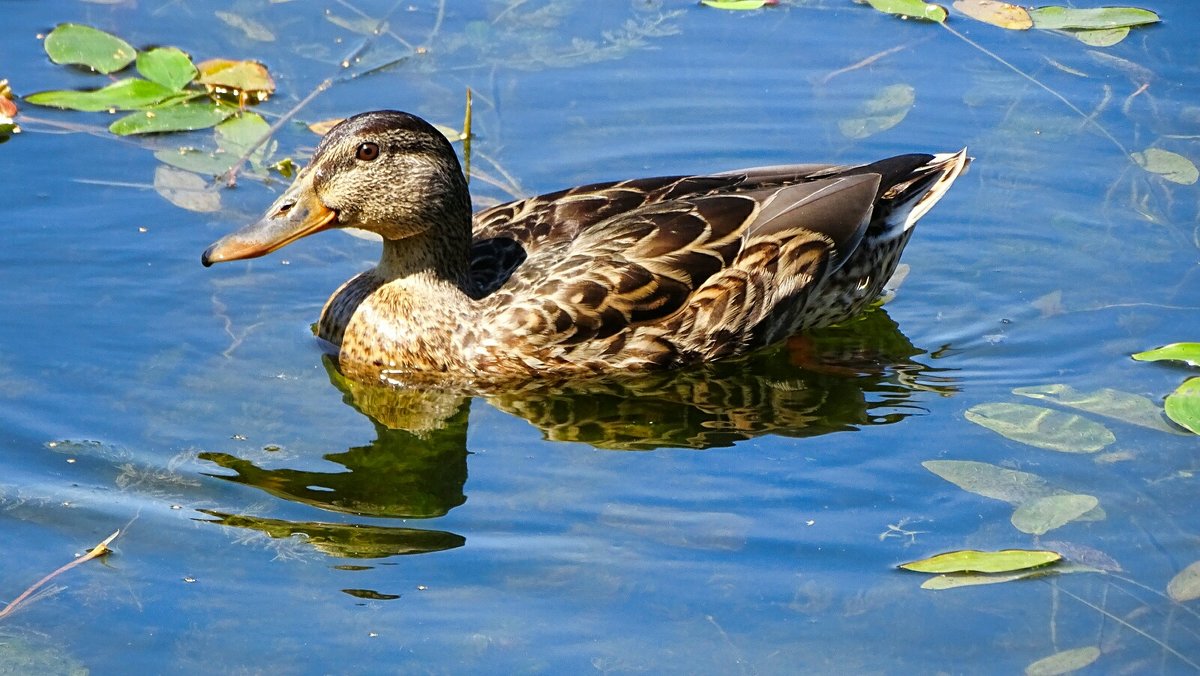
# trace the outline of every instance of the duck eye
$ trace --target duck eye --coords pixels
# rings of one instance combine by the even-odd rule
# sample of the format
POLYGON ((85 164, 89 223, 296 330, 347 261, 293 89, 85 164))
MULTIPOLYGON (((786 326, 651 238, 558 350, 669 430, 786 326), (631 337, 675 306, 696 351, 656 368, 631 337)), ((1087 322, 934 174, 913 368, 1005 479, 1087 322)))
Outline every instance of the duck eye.
POLYGON ((380 152, 379 146, 375 143, 371 142, 361 144, 357 149, 356 154, 357 160, 370 161, 374 160, 379 156, 380 152))

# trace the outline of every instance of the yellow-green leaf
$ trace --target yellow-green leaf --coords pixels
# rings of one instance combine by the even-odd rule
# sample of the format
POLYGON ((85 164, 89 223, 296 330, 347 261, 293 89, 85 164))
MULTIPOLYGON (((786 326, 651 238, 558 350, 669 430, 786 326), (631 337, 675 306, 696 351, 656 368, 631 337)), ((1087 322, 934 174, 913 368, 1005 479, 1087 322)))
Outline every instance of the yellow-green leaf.
POLYGON ((976 20, 1011 30, 1026 30, 1032 28, 1033 22, 1027 11, 1021 7, 997 0, 955 0, 953 7, 960 12, 976 20))
POLYGON ((855 139, 866 138, 891 128, 902 122, 915 103, 915 88, 906 84, 895 84, 883 88, 863 105, 855 116, 839 121, 838 125, 842 134, 848 138, 855 139))
POLYGON ((1160 406, 1148 398, 1109 388, 1103 388, 1090 392, 1081 392, 1065 384, 1050 384, 1044 385, 1014 388, 1013 393, 1019 395, 1043 400, 1155 430, 1176 434, 1183 434, 1164 419, 1160 406))
POLYGON ((190 104, 186 103, 158 109, 136 112, 121 118, 112 123, 108 129, 113 133, 121 136, 136 134, 182 131, 209 128, 238 112, 237 107, 218 103, 207 102, 190 104))
POLYGON ((1043 497, 1023 503, 1015 510, 1011 518, 1012 525, 1025 533, 1040 535, 1073 521, 1098 506, 1099 502, 1094 496, 1079 494, 1063 494, 1043 497))
POLYGON ((1160 21, 1159 15, 1149 10, 1129 7, 1109 7, 1089 9, 1079 9, 1056 6, 1048 6, 1028 10, 1036 28, 1046 30, 1071 29, 1105 29, 1148 24, 1160 21))
POLYGON ((1098 451, 1115 441, 1113 433, 1100 424, 1075 415, 1029 405, 997 402, 976 405, 966 412, 965 417, 971 421, 1015 441, 1054 451, 1074 453, 1089 453, 1098 451))
POLYGON ((264 65, 253 61, 235 61, 223 59, 211 59, 198 64, 199 82, 209 87, 218 93, 247 94, 255 95, 262 101, 275 90, 275 83, 264 65))
POLYGON ((942 23, 947 19, 947 10, 939 5, 927 3, 922 0, 868 0, 869 5, 879 11, 899 16, 903 18, 912 18, 942 23))
POLYGON ((1133 354, 1132 358, 1139 361, 1157 361, 1168 360, 1184 362, 1191 366, 1200 366, 1200 343, 1192 342, 1181 342, 1170 344, 1154 349, 1133 354))
POLYGON ((65 23, 58 26, 45 37, 44 49, 52 61, 58 64, 81 65, 101 73, 106 74, 121 70, 135 59, 137 52, 133 47, 123 40, 113 35, 85 25, 65 23))
POLYGON ((1195 561, 1171 579, 1167 587, 1167 592, 1171 599, 1177 602, 1186 602, 1200 598, 1200 561, 1195 561))
POLYGON ((1157 148, 1149 148, 1144 151, 1131 153, 1133 160, 1148 172, 1160 175, 1166 180, 1185 185, 1195 184, 1200 177, 1200 171, 1194 163, 1188 158, 1173 152, 1157 148))
POLYGON ((1026 676, 1060 676, 1087 667, 1098 659, 1101 653, 1100 649, 1095 646, 1088 646, 1058 652, 1029 664, 1025 670, 1026 676))
POLYGON ((1005 573, 1030 569, 1053 563, 1062 559, 1061 555, 1055 552, 1043 550, 1026 550, 1013 549, 990 552, 977 550, 961 550, 941 554, 921 560, 900 564, 900 568, 917 572, 932 573, 949 573, 964 572, 987 573, 1005 573))
POLYGON ((137 78, 130 78, 120 80, 98 90, 60 90, 35 93, 25 97, 26 101, 37 105, 82 111, 125 110, 134 110, 147 107, 161 102, 175 95, 176 91, 157 83, 137 78))
POLYGON ((173 90, 181 90, 197 76, 197 70, 186 53, 174 47, 155 48, 141 53, 137 57, 136 64, 138 71, 147 79, 173 90))
POLYGON ((1181 384, 1174 392, 1167 396, 1165 403, 1165 412, 1170 419, 1183 427, 1196 434, 1200 434, 1200 377, 1193 377, 1181 384))

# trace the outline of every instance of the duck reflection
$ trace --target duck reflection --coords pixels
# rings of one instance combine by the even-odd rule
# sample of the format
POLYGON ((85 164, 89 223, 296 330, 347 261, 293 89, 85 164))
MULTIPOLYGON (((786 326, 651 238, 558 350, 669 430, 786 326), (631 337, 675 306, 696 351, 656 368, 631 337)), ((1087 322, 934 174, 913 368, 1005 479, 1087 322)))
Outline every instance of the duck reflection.
MULTIPOLYGON (((881 308, 846 324, 796 337, 783 344, 741 358, 705 364, 685 370, 598 379, 535 383, 513 390, 479 396, 489 404, 535 425, 549 440, 583 442, 602 449, 627 450, 723 447, 764 434, 803 437, 896 422, 923 409, 912 399, 919 390, 948 395, 956 391, 955 381, 942 370, 915 360, 925 352, 913 346, 881 308)), ((226 453, 205 453, 199 456, 235 473, 217 478, 253 486, 284 499, 359 517, 436 518, 465 502, 468 415, 472 397, 461 393, 387 387, 346 379, 327 358, 326 371, 346 402, 373 421, 377 437, 371 444, 324 457, 348 470, 336 473, 264 468, 226 453)), ((368 552, 373 556, 443 549, 462 545, 461 536, 433 531, 347 526, 338 534, 336 524, 297 524, 210 512, 222 524, 260 530, 278 538, 304 532, 325 551, 368 552)))

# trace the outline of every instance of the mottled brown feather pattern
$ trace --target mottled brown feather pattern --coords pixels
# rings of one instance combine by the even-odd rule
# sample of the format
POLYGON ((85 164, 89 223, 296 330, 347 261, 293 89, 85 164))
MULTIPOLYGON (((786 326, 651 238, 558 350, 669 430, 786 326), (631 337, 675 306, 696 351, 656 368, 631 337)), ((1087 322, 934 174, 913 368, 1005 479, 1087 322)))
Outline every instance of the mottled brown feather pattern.
POLYGON ((782 339, 793 332, 843 320, 873 301, 890 275, 915 223, 943 194, 967 162, 966 155, 906 155, 862 166, 789 165, 702 176, 677 176, 592 184, 497 206, 468 217, 462 213, 455 176, 461 176, 453 150, 438 133, 411 115, 384 111, 330 132, 312 161, 322 174, 317 195, 334 180, 324 174, 348 162, 364 176, 353 181, 354 205, 339 211, 339 224, 381 232, 386 237, 381 265, 345 283, 326 304, 319 326, 319 335, 341 346, 340 361, 347 374, 400 382, 432 378, 484 383, 542 375, 669 367, 732 355, 782 339), (389 151, 367 168, 344 156, 361 142, 376 141, 389 151), (386 215, 398 200, 409 210, 402 217, 386 215), (454 204, 426 204, 454 192, 454 204))

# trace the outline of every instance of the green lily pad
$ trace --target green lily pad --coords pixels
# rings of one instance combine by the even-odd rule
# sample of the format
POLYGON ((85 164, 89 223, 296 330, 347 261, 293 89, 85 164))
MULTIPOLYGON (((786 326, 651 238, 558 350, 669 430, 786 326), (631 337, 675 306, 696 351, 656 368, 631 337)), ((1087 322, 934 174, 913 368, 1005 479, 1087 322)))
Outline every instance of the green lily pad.
POLYGON ((1157 361, 1168 360, 1184 362, 1191 366, 1200 366, 1200 343, 1190 342, 1179 342, 1170 344, 1154 349, 1133 354, 1132 358, 1139 361, 1157 361))
POLYGON ((895 84, 883 88, 861 107, 856 116, 841 120, 838 124, 841 133, 848 138, 855 139, 866 138, 891 128, 902 122, 915 103, 915 88, 906 84, 895 84))
POLYGON ((925 573, 947 573, 964 572, 987 573, 1005 573, 1030 569, 1056 562, 1062 559, 1061 555, 1055 552, 1043 550, 1024 550, 1012 549, 991 552, 975 550, 961 550, 941 554, 921 560, 900 564, 898 568, 925 573))
POLYGON ((922 0, 868 0, 869 4, 878 11, 903 17, 925 20, 941 23, 945 22, 948 15, 945 8, 935 4, 927 3, 922 0))
POLYGON ((1151 429, 1176 434, 1183 434, 1164 419, 1161 408, 1153 401, 1148 398, 1109 388, 1102 388, 1089 393, 1081 392, 1065 384, 1050 384, 1017 388, 1013 390, 1014 394, 1043 400, 1151 429))
POLYGON ((197 71, 188 55, 181 50, 171 47, 153 49, 141 53, 137 56, 136 65, 139 72, 147 79, 172 90, 181 90, 197 76, 197 71))
POLYGON ((1101 47, 1108 47, 1117 44, 1125 39, 1129 35, 1130 29, 1127 25, 1118 28, 1096 29, 1069 30, 1065 31, 1081 42, 1090 46, 1101 47))
POLYGON ((1132 159, 1140 166, 1148 172, 1160 175, 1166 180, 1183 185, 1193 185, 1200 177, 1200 169, 1188 158, 1173 152, 1157 148, 1149 148, 1144 151, 1131 153, 1132 159))
POLYGON ((159 166, 155 171, 154 186, 157 193, 177 206, 194 212, 213 212, 221 209, 221 195, 210 187, 207 181, 193 173, 166 166, 159 166))
POLYGON ((1026 676, 1058 676, 1082 669, 1090 665, 1100 657, 1101 651, 1097 646, 1088 646, 1058 652, 1029 664, 1025 670, 1026 676))
POLYGON ((61 90, 41 92, 29 95, 25 98, 27 102, 43 106, 82 111, 125 110, 136 110, 157 104, 175 95, 176 91, 157 83, 137 78, 127 78, 97 90, 80 91, 76 90, 61 90))
POLYGON ((1149 10, 1129 7, 1109 7, 1089 9, 1079 9, 1056 6, 1048 6, 1028 10, 1036 28, 1046 30, 1075 29, 1107 29, 1143 25, 1159 22, 1160 18, 1156 13, 1149 10))
POLYGON ((965 417, 971 421, 1015 441, 1050 450, 1072 453, 1090 453, 1098 451, 1115 441, 1115 435, 1104 426, 1076 415, 1030 405, 997 402, 976 405, 966 412, 965 417))
POLYGON ((1167 587, 1167 592, 1171 599, 1177 602, 1186 602, 1200 598, 1200 561, 1195 561, 1171 579, 1167 587))
POLYGON ((1073 521, 1098 506, 1099 502, 1094 496, 1079 494, 1065 494, 1048 496, 1023 503, 1014 512, 1010 521, 1019 531, 1036 535, 1040 535, 1073 521))
POLYGON ((43 48, 54 63, 68 65, 82 65, 100 73, 106 74, 121 70, 135 59, 137 51, 125 41, 113 35, 85 25, 66 23, 59 25, 46 36, 43 48))
POLYGON ((206 102, 202 103, 185 103, 164 108, 133 113, 117 120, 110 125, 109 130, 116 135, 126 135, 194 130, 212 127, 239 111, 237 107, 219 103, 206 102))
POLYGON ((1165 411, 1168 417, 1181 426, 1196 434, 1200 434, 1200 377, 1193 377, 1184 382, 1171 394, 1167 396, 1165 403, 1165 411))

